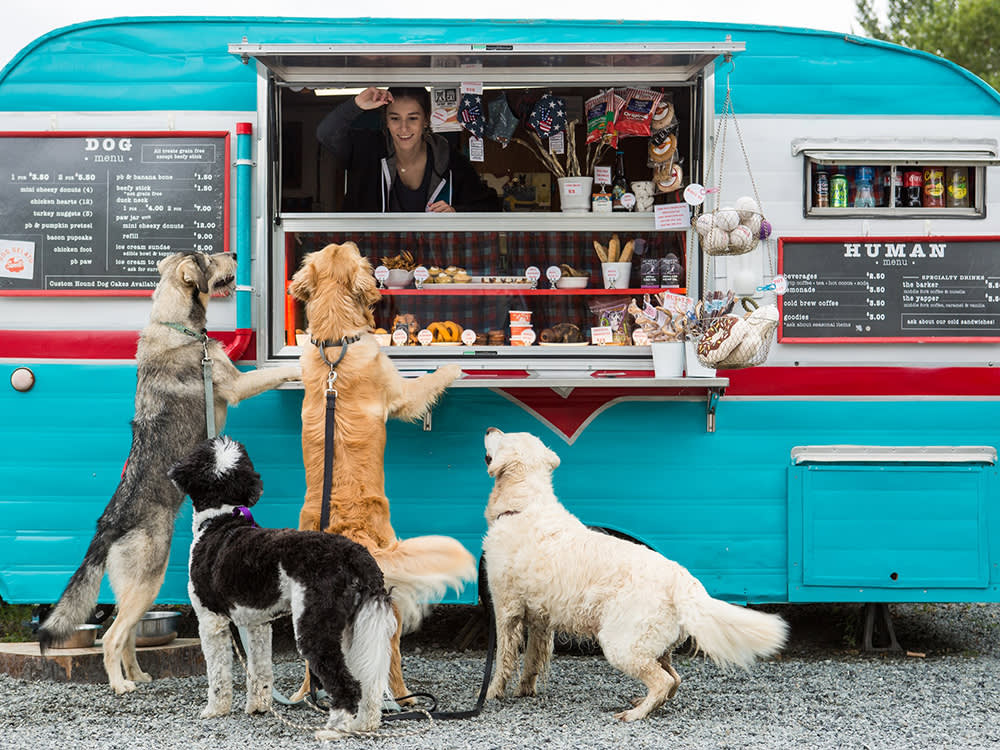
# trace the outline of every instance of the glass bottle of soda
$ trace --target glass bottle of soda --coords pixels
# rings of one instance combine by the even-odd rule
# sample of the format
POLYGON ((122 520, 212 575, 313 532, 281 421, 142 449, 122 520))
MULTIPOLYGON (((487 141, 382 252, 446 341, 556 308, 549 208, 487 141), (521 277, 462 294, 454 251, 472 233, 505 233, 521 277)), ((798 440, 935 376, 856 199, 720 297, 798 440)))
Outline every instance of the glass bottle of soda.
POLYGON ((854 208, 873 208, 875 205, 875 201, 872 182, 873 178, 873 171, 872 167, 859 166, 856 171, 855 184, 854 208))
POLYGON ((965 167, 948 167, 946 172, 947 192, 947 196, 946 203, 948 207, 968 207, 970 204, 969 200, 968 179, 968 169, 965 167))
POLYGON ((904 173, 903 180, 904 184, 903 207, 912 208, 918 208, 923 206, 923 174, 921 171, 913 170, 904 173))
POLYGON ((946 201, 945 196, 944 171, 944 167, 925 167, 923 174, 923 206, 933 208, 944 207, 946 201))

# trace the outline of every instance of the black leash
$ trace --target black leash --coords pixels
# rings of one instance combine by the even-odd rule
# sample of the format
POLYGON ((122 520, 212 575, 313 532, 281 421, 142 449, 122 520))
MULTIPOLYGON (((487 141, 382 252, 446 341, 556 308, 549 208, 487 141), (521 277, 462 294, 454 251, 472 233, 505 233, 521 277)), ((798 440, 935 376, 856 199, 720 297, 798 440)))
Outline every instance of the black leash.
POLYGON ((329 367, 326 395, 326 413, 324 439, 324 464, 323 491, 321 508, 320 531, 325 532, 330 520, 330 497, 332 490, 332 481, 334 450, 334 438, 335 410, 337 391, 334 385, 337 378, 336 368, 346 355, 349 344, 359 341, 362 335, 358 334, 351 337, 344 336, 339 342, 311 340, 313 344, 318 348, 321 358, 329 367), (341 346, 340 353, 336 360, 332 362, 326 357, 326 346, 341 346))
MULTIPOLYGON (((429 698, 433 703, 430 711, 409 711, 383 714, 383 721, 425 719, 454 720, 472 718, 479 715, 485 702, 494 663, 496 636, 494 614, 483 560, 479 566, 479 592, 488 622, 487 652, 481 686, 475 706, 471 709, 462 711, 436 711, 437 699, 429 693, 413 693, 409 695, 396 697, 396 701, 414 697, 429 698)), ((329 367, 326 395, 326 412, 324 436, 324 471, 320 531, 325 531, 329 522, 334 452, 334 427, 337 390, 334 386, 337 378, 336 368, 346 355, 349 344, 360 340, 361 334, 350 337, 343 337, 340 342, 311 340, 312 344, 318 348, 321 358, 329 367), (332 363, 326 356, 326 346, 341 346, 340 355, 332 363)), ((310 697, 314 705, 321 706, 316 686, 319 680, 310 669, 310 697)))

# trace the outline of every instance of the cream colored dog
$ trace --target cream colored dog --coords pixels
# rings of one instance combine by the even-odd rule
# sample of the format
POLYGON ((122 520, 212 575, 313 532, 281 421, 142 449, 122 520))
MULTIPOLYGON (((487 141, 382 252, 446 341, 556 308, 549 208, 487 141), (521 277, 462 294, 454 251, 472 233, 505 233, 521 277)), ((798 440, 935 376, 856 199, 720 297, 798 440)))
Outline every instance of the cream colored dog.
MULTIPOLYGON (((385 493, 384 458, 387 419, 418 420, 462 372, 457 365, 449 365, 416 378, 403 378, 374 337, 372 307, 381 297, 370 265, 352 242, 333 244, 306 256, 288 291, 304 303, 313 342, 325 342, 326 357, 330 362, 340 357, 344 337, 360 337, 349 345, 337 367, 333 473, 330 497, 330 524, 322 531, 341 534, 364 546, 379 563, 401 624, 393 639, 390 687, 397 698, 408 693, 402 676, 399 647, 400 634, 418 627, 426 604, 440 598, 450 586, 459 589, 476 575, 475 559, 457 540, 443 536, 425 536, 398 540, 390 522, 390 505, 385 493)), ((304 396, 302 411, 302 445, 307 489, 299 521, 299 530, 319 530, 323 499, 325 403, 330 370, 316 345, 305 346, 301 359, 304 396)), ((295 697, 301 697, 309 687, 307 682, 295 697)))
POLYGON ((597 639, 609 663, 646 684, 649 692, 632 709, 614 715, 624 721, 641 720, 675 694, 681 679, 671 664, 671 650, 688 637, 717 664, 748 667, 756 657, 771 656, 785 644, 788 626, 780 617, 735 606, 710 597, 701 583, 680 565, 643 546, 587 528, 556 500, 550 476, 561 460, 536 437, 526 433, 505 433, 490 427, 485 438, 487 467, 495 483, 485 512, 489 528, 482 547, 495 612, 497 637, 496 670, 486 697, 501 698, 514 671, 524 628, 529 630, 517 696, 535 695, 537 678, 546 671, 552 655, 555 631, 578 637, 597 639))

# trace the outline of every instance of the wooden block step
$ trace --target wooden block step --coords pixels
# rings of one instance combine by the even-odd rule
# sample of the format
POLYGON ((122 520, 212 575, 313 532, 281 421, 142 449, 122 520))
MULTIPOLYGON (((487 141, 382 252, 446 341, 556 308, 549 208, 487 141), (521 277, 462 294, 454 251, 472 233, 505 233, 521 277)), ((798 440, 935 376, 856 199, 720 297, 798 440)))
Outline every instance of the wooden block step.
MULTIPOLYGON (((17 643, 0 643, 0 673, 5 673, 13 677, 28 680, 48 680, 62 682, 105 683, 107 679, 103 663, 103 652, 99 643, 95 647, 68 649, 49 649, 44 657, 40 655, 37 641, 17 643)), ((165 645, 137 648, 137 656, 140 667, 155 679, 170 677, 184 677, 205 674, 205 663, 198 638, 178 638, 165 645)))

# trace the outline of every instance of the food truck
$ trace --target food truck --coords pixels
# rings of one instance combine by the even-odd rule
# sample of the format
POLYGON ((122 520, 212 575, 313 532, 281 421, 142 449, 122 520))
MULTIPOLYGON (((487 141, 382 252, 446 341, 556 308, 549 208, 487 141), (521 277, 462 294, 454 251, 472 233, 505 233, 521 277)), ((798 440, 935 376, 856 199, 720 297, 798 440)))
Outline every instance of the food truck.
MULTIPOLYGON (((28 45, 0 73, 0 430, 0 597, 7 602, 54 602, 82 557, 98 516, 117 485, 130 444, 137 332, 146 324, 158 259, 179 250, 238 252, 238 292, 209 307, 209 329, 239 365, 267 367, 297 360, 309 325, 285 289, 304 255, 331 242, 354 241, 377 269, 384 296, 374 312, 389 357, 408 376, 458 362, 464 373, 420 424, 389 422, 385 469, 394 527, 400 536, 447 533, 478 555, 491 482, 482 465, 486 427, 537 433, 562 459, 553 481, 561 501, 586 523, 648 545, 692 570, 714 596, 737 602, 1000 601, 1000 508, 996 479, 1000 341, 1000 97, 983 81, 942 58, 861 37, 803 29, 697 22, 503 21, 169 17, 100 20, 55 30, 28 45), (317 124, 336 104, 368 86, 427 86, 434 96, 433 122, 469 156, 504 210, 484 213, 351 213, 343 210, 345 169, 315 138, 317 124), (738 319, 754 307, 778 310, 757 366, 709 367, 697 354, 697 330, 684 323, 720 303, 738 319), (671 107, 669 169, 653 159, 649 119, 596 155, 594 99, 636 101, 634 90, 654 92, 671 107), (692 222, 751 197, 771 235, 756 227, 750 252, 712 255, 692 222), (674 335, 659 341, 632 335, 641 319, 623 312, 632 299, 642 311, 660 306, 674 335), (539 104, 549 94, 566 112, 561 138, 536 138, 539 104), (620 172, 631 189, 631 210, 603 211, 620 172), (481 139, 463 125, 470 112, 487 126, 481 139), (516 128, 496 135, 506 116, 516 128)), ((295 527, 304 491, 300 436, 301 385, 290 384, 231 408, 225 432, 246 444, 264 480, 264 497, 254 511, 262 525, 295 527)), ((185 603, 191 507, 180 516, 160 603, 185 603)), ((474 585, 450 600, 476 601, 474 585)))

